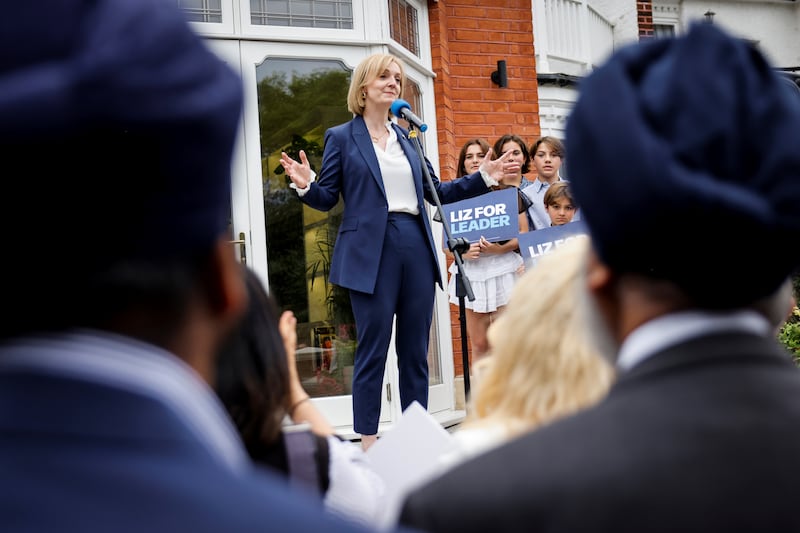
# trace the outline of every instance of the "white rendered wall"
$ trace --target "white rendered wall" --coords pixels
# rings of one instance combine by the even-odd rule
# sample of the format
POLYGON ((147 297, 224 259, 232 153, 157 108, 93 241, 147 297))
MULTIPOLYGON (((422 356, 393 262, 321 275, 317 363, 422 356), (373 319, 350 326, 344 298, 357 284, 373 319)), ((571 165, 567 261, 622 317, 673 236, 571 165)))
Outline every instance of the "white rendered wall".
POLYGON ((713 23, 738 36, 755 42, 774 67, 800 67, 800 2, 783 0, 752 0, 748 1, 726 0, 683 0, 681 14, 682 31, 687 28, 691 21, 704 19, 704 14, 708 11, 714 12, 713 23))
POLYGON ((636 0, 593 0, 588 3, 593 8, 614 24, 614 35, 615 49, 622 45, 629 43, 638 41, 638 26, 636 0))

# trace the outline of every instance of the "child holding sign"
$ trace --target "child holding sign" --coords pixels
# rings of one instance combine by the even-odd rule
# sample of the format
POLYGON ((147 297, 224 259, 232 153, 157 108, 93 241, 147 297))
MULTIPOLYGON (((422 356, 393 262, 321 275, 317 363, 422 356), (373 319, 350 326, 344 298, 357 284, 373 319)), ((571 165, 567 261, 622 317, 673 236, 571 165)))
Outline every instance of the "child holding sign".
MULTIPOLYGON (((521 256, 514 250, 518 247, 517 239, 492 243, 481 237, 480 240, 472 242, 468 251, 463 254, 465 273, 470 282, 475 298, 472 302, 465 298, 466 320, 474 362, 484 356, 488 349, 486 333, 495 316, 507 303, 518 274, 523 271, 523 262, 521 256)), ((467 141, 463 146, 459 155, 458 176, 465 176, 477 171, 486 153, 490 150, 490 146, 486 140, 478 138, 467 141)), ((459 304, 456 288, 457 265, 452 263, 449 270, 450 274, 448 289, 450 303, 459 304)), ((526 206, 520 209, 522 214, 519 218, 520 231, 527 231, 526 206)), ((501 183, 500 188, 506 188, 510 185, 501 183)))

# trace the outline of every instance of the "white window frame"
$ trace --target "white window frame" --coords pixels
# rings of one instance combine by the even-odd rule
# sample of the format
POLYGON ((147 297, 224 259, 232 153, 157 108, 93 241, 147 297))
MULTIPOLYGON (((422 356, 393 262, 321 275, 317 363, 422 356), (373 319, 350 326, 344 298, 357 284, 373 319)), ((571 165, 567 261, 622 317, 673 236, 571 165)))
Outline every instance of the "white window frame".
POLYGON ((267 40, 285 42, 326 42, 343 45, 352 40, 352 44, 363 44, 365 39, 365 20, 371 20, 365 17, 366 4, 372 0, 352 0, 353 29, 342 29, 307 27, 293 27, 252 24, 251 19, 250 0, 241 0, 241 11, 239 18, 242 36, 267 40))
POLYGON ((233 35, 236 31, 236 26, 238 15, 238 10, 239 2, 236 0, 221 0, 222 22, 218 23, 213 22, 190 22, 191 27, 198 33, 202 35, 215 36, 233 35))

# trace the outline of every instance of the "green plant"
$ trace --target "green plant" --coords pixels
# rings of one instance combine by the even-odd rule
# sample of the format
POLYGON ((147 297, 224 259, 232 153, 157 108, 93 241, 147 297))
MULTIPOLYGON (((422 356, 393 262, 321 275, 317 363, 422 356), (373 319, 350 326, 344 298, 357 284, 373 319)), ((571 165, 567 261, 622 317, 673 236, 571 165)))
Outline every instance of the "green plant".
POLYGON ((800 367, 800 273, 792 277, 793 296, 796 304, 791 314, 779 330, 777 337, 782 344, 792 355, 795 363, 800 367))
POLYGON ((336 235, 341 219, 341 214, 329 216, 328 224, 317 229, 315 242, 316 246, 315 260, 310 261, 307 268, 307 273, 310 278, 312 288, 317 277, 322 277, 326 294, 326 300, 328 319, 337 324, 354 322, 348 290, 329 282, 329 276, 336 235))
POLYGON ((800 366, 800 308, 795 307, 790 317, 781 328, 778 335, 779 340, 793 356, 795 363, 800 366))
POLYGON ((311 287, 313 288, 316 278, 321 276, 326 292, 330 291, 328 278, 332 259, 333 249, 335 242, 328 238, 328 230, 327 226, 317 228, 315 239, 316 252, 315 259, 310 261, 307 267, 307 274, 310 278, 311 287))

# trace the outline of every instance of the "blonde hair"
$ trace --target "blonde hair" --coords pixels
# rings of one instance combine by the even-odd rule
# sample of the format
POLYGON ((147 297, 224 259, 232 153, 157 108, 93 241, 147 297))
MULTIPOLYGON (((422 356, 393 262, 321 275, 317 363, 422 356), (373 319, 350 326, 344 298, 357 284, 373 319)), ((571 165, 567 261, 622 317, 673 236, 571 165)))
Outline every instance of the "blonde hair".
POLYGON ((397 64, 400 70, 400 98, 403 98, 404 90, 406 83, 405 67, 402 61, 398 58, 389 54, 378 53, 369 56, 359 63, 352 75, 349 89, 347 99, 348 110, 357 115, 362 115, 365 107, 364 87, 371 83, 381 75, 389 66, 393 62, 397 64))
POLYGON ((579 298, 584 263, 588 248, 588 237, 578 237, 541 260, 518 280, 507 305, 497 320, 489 327, 488 336, 491 356, 483 359, 486 363, 476 387, 464 427, 498 424, 506 428, 509 438, 594 404, 606 394, 613 380, 613 368, 592 345, 579 298))

